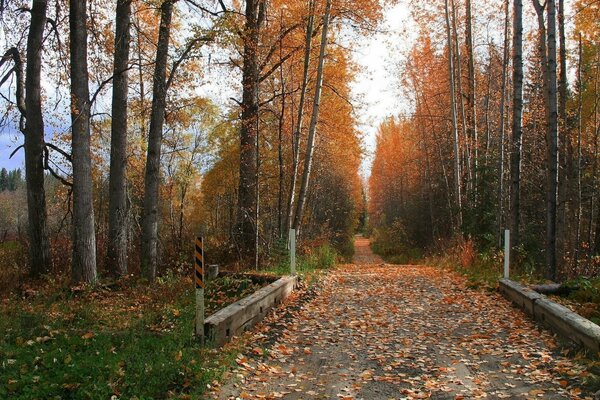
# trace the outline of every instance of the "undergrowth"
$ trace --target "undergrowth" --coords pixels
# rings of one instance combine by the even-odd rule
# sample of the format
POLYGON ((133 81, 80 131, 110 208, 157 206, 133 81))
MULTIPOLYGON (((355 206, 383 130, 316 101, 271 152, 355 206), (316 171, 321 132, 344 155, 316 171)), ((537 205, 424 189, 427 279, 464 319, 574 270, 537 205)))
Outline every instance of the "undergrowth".
MULTIPOLYGON (((13 295, 0 303, 0 399, 98 399, 121 398, 136 399, 197 398, 234 363, 238 350, 233 343, 218 351, 203 347, 193 335, 194 307, 194 289, 190 278, 171 275, 162 278, 152 285, 124 281, 117 287, 58 287, 50 285, 24 291, 26 299, 13 295)), ((249 280, 224 277, 206 283, 207 315, 255 291, 259 287, 249 280)))
MULTIPOLYGON (((302 254, 297 254, 296 261, 296 273, 306 281, 310 281, 315 276, 335 266, 340 257, 334 248, 328 244, 323 244, 316 247, 308 247, 301 250, 302 254)), ((278 275, 290 275, 290 260, 289 251, 282 245, 276 257, 260 271, 278 275)))
POLYGON ((392 264, 418 264, 423 257, 423 252, 413 244, 407 236, 402 224, 397 222, 388 227, 381 227, 373 230, 371 238, 371 247, 374 253, 380 256, 386 262, 392 264))

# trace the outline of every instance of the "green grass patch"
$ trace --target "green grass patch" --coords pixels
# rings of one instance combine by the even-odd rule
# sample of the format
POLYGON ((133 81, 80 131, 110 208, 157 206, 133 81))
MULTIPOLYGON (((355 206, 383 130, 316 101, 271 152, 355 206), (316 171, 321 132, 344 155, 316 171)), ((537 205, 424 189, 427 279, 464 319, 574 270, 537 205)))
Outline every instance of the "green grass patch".
MULTIPOLYGON (((219 378, 234 361, 238 351, 234 344, 217 351, 202 346, 193 336, 194 306, 195 297, 191 278, 167 277, 152 285, 128 283, 114 290, 83 288, 45 288, 26 300, 10 297, 0 304, 0 398, 21 399, 108 399, 113 397, 133 399, 198 398, 206 392, 208 384, 219 378)), ((222 277, 209 282, 206 289, 207 315, 253 292, 259 287, 250 280, 222 277)))
MULTIPOLYGON (((335 249, 327 243, 316 247, 303 249, 303 254, 298 254, 296 260, 296 272, 304 281, 310 281, 315 277, 327 270, 335 266, 340 257, 335 249)), ((280 250, 280 253, 275 257, 271 263, 266 265, 260 272, 281 276, 290 274, 290 264, 289 253, 285 250, 280 250)))

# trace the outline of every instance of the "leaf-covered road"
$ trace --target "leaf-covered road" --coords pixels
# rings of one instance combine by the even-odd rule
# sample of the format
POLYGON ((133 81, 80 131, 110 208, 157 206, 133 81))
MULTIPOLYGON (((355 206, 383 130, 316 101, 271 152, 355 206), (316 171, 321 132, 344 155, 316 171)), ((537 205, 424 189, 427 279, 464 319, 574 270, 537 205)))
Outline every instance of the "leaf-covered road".
POLYGON ((558 353, 554 339, 546 331, 541 331, 525 316, 498 295, 467 288, 464 279, 449 272, 427 266, 397 266, 385 265, 371 253, 366 240, 358 238, 356 245, 357 249, 356 264, 342 266, 328 275, 314 297, 304 303, 292 302, 293 314, 287 318, 285 325, 276 328, 274 316, 257 330, 246 353, 237 357, 239 368, 231 374, 230 383, 214 392, 215 397, 223 399, 239 398, 332 399, 409 399, 422 398, 445 399, 480 398, 540 398, 549 399, 578 398, 583 395, 578 387, 583 371, 558 353))

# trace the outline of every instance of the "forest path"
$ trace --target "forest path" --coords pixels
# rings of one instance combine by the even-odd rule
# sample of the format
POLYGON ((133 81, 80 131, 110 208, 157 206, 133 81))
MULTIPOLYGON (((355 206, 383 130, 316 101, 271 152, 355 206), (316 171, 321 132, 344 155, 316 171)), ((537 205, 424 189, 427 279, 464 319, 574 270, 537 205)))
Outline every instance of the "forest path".
POLYGON ((230 373, 227 385, 214 391, 215 398, 226 399, 282 398, 287 399, 402 399, 524 398, 565 399, 582 397, 579 381, 583 370, 558 353, 555 341, 549 333, 540 330, 523 314, 497 294, 468 288, 464 279, 456 274, 431 267, 386 265, 370 252, 368 239, 357 237, 355 264, 344 265, 331 272, 310 295, 290 300, 285 309, 279 309, 255 330, 248 349, 237 357, 238 368, 230 373))

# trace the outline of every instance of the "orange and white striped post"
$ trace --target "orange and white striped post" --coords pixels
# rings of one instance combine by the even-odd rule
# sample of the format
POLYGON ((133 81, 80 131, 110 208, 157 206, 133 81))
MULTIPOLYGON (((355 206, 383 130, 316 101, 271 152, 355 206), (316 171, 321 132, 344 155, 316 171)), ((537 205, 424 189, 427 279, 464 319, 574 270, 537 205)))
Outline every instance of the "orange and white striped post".
POLYGON ((203 238, 199 236, 195 240, 194 274, 196 301, 195 328, 195 335, 202 340, 204 339, 204 315, 205 311, 204 298, 204 259, 203 238))

